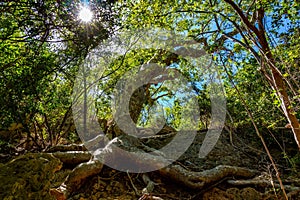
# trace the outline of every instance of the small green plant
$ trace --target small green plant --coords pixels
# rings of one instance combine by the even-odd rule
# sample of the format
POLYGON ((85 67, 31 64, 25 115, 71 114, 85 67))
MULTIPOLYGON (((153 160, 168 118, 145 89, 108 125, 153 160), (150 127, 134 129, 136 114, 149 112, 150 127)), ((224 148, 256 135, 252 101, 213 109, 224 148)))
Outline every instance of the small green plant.
POLYGON ((299 167, 300 165, 300 155, 299 151, 296 155, 291 158, 291 162, 293 163, 293 169, 295 167, 299 167))
POLYGON ((300 164, 300 153, 298 153, 292 157, 289 157, 286 152, 282 152, 283 156, 283 158, 285 158, 291 166, 292 172, 296 173, 298 172, 297 168, 299 168, 300 164))

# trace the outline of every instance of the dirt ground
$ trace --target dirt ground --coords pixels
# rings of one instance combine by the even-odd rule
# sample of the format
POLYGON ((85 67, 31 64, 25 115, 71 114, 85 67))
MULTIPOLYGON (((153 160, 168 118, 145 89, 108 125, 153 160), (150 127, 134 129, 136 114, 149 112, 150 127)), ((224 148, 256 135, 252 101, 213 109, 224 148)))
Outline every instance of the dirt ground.
MULTIPOLYGON (((74 200, 97 199, 118 200, 137 199, 141 200, 146 199, 165 199, 163 200, 185 199, 198 200, 202 199, 207 200, 237 200, 278 199, 284 199, 280 188, 261 185, 251 185, 235 186, 228 183, 227 180, 237 180, 239 177, 228 177, 209 187, 201 191, 195 191, 172 182, 154 172, 147 173, 151 180, 156 183, 155 187, 152 193, 148 196, 142 194, 142 190, 146 186, 142 179, 142 174, 132 174, 121 172, 105 167, 99 175, 89 179, 84 186, 75 194, 70 199, 74 200)), ((177 160, 178 164, 191 171, 201 171, 213 168, 219 165, 229 165, 249 168, 259 170, 261 179, 272 182, 277 182, 274 170, 268 157, 258 139, 253 139, 255 135, 250 137, 241 134, 239 135, 235 134, 231 135, 227 132, 223 132, 217 143, 217 144, 207 157, 202 159, 198 157, 199 149, 205 135, 200 132, 186 153, 177 160), (232 142, 229 141, 232 136, 232 142)), ((274 153, 273 155, 281 174, 282 179, 286 180, 295 180, 299 177, 297 173, 298 165, 294 165, 294 169, 291 168, 291 164, 278 148, 276 145, 271 144, 270 151, 274 153)), ((289 199, 300 199, 300 195, 296 192, 289 199)), ((290 154, 295 154, 295 151, 291 151, 290 154)), ((298 186, 296 182, 292 185, 298 186)))
MULTIPOLYGON (((156 171, 150 172, 145 175, 155 184, 151 193, 144 193, 146 185, 143 180, 145 174, 131 173, 121 172, 105 166, 99 174, 88 178, 82 187, 67 199, 73 200, 184 200, 255 200, 262 199, 266 200, 279 199, 284 199, 283 193, 279 186, 274 170, 268 157, 263 148, 259 139, 256 135, 248 135, 241 133, 235 133, 231 135, 227 132, 223 132, 213 150, 204 158, 199 158, 198 155, 205 133, 199 133, 190 147, 175 163, 190 171, 201 171, 211 169, 219 165, 226 165, 242 167, 259 171, 259 174, 252 181, 239 185, 235 185, 231 183, 240 180, 240 177, 227 177, 199 191, 188 188, 159 175, 156 171)), ((10 162, 0 163, 0 199, 54 199, 49 194, 49 189, 59 187, 71 171, 76 166, 70 166, 62 165, 58 159, 36 153, 26 157, 19 156, 10 162), (50 182, 50 174, 54 174, 50 182), (26 198, 22 198, 25 194, 26 198)), ((285 147, 284 151, 277 146, 276 142, 268 144, 270 151, 279 170, 282 180, 290 199, 300 199, 300 178, 299 174, 300 166, 300 157, 292 138, 283 137, 284 141, 279 139, 276 141, 285 147)))

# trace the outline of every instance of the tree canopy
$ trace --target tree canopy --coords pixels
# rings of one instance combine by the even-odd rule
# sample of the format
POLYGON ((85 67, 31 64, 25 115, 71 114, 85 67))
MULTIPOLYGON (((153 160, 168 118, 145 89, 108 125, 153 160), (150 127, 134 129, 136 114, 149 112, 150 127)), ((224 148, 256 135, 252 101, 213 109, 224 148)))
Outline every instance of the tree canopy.
MULTIPOLYGON (((104 41, 117 35, 121 30, 161 29, 171 31, 196 43, 210 55, 219 69, 226 91, 227 103, 227 126, 239 127, 251 122, 245 107, 252 113, 255 122, 262 128, 270 128, 283 127, 286 123, 290 124, 296 141, 299 147, 300 136, 299 121, 299 53, 299 3, 287 1, 234 1, 230 0, 218 1, 211 0, 205 1, 89 1, 88 4, 94 14, 91 23, 83 22, 78 17, 79 10, 82 5, 79 1, 50 1, 13 1, 1 3, 1 29, 0 33, 1 45, 1 103, 2 111, 0 115, 2 130, 6 129, 27 134, 28 140, 35 141, 35 145, 41 148, 58 143, 61 138, 74 139, 76 135, 72 118, 72 99, 70 98, 77 72, 89 53, 104 41)), ((159 49, 140 49, 138 50, 129 50, 126 56, 118 58, 108 66, 98 81, 98 89, 103 92, 95 99, 99 119, 108 121, 112 118, 111 101, 115 85, 121 77, 135 66, 144 64, 150 61, 158 63, 162 66, 177 69, 188 81, 198 99, 200 113, 199 129, 208 127, 211 116, 209 90, 198 67, 190 63, 184 58, 167 51, 159 49)), ((143 94, 148 95, 146 100, 139 103, 139 109, 130 109, 136 112, 134 122, 145 125, 152 105, 163 105, 167 123, 175 128, 179 127, 181 110, 185 105, 172 98, 173 93, 161 84, 149 84, 143 94), (167 100, 172 102, 169 107, 163 102, 167 100)), ((134 99, 135 104, 140 100, 134 99)))

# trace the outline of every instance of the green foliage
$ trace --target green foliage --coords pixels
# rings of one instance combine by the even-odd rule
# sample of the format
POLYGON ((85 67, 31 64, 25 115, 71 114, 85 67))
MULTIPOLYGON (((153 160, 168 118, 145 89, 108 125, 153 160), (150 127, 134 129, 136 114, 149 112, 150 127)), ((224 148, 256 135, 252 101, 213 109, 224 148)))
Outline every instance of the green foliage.
MULTIPOLYGON (((189 98, 200 96, 202 91, 206 99, 202 101, 199 97, 199 103, 202 107, 201 114, 202 112, 201 124, 198 128, 203 128, 208 126, 208 118, 210 110, 207 106, 209 99, 204 87, 201 89, 205 82, 202 75, 205 75, 204 69, 191 62, 187 62, 185 58, 175 57, 173 53, 163 50, 147 49, 129 50, 124 57, 117 58, 106 68, 102 77, 99 82, 98 89, 100 91, 96 101, 97 114, 99 119, 111 119, 114 111, 111 109, 112 105, 112 101, 115 101, 113 94, 116 84, 127 72, 134 69, 137 71, 140 70, 141 66, 151 63, 155 63, 164 69, 175 69, 182 76, 186 78, 189 85, 179 84, 177 89, 176 85, 168 80, 164 80, 153 84, 145 85, 146 90, 143 95, 139 97, 135 97, 136 92, 141 89, 140 88, 136 90, 135 94, 131 97, 130 110, 136 114, 130 113, 133 120, 137 117, 132 117, 138 114, 137 126, 150 127, 156 126, 158 121, 162 120, 176 129, 193 129, 192 126, 188 120, 184 118, 184 110, 186 113, 190 109, 195 109, 190 106, 189 98), (172 84, 178 91, 169 88, 172 84)), ((170 77, 174 76, 171 71, 168 75, 170 77)), ((131 76, 135 73, 132 70, 129 75, 131 76)), ((120 92, 126 88, 119 88, 120 92)), ((120 106, 125 106, 121 102, 120 106)))
MULTIPOLYGON (((88 27, 77 19, 77 15, 80 5, 80 1, 62 1, 48 0, 46 1, 9 1, 1 3, 0 8, 1 12, 0 21, 0 93, 3 98, 0 99, 0 105, 3 111, 0 114, 0 128, 7 129, 13 123, 19 123, 23 125, 21 132, 25 133, 28 142, 33 141, 38 148, 44 148, 47 146, 56 144, 61 136, 66 137, 70 133, 74 134, 74 125, 72 125, 71 112, 71 103, 70 96, 72 91, 73 83, 78 68, 88 51, 97 45, 105 38, 107 38, 113 24, 113 19, 107 8, 102 5, 95 3, 91 5, 94 10, 102 9, 101 14, 95 15, 92 23, 88 27), (106 15, 105 22, 102 15, 106 15), (105 28, 103 23, 106 23, 105 28)), ((105 6, 109 7, 111 5, 107 4, 105 6)))
POLYGON ((273 51, 276 59, 280 61, 280 69, 288 83, 288 91, 291 97, 292 105, 298 119, 300 118, 300 84, 299 86, 300 78, 300 54, 299 56, 300 46, 299 40, 300 32, 300 27, 292 29, 280 34, 280 39, 282 43, 276 47, 273 51))
MULTIPOLYGON (((22 128, 18 129, 22 137, 26 136, 28 140, 36 140, 35 145, 41 148, 58 143, 62 137, 76 141, 76 131, 73 123, 71 110, 72 102, 70 98, 77 71, 89 52, 114 33, 115 29, 123 28, 133 30, 158 27, 175 32, 199 43, 198 47, 202 47, 215 58, 215 63, 220 66, 220 73, 224 80, 228 104, 228 112, 233 120, 233 126, 246 126, 250 123, 240 96, 232 85, 232 81, 240 91, 260 127, 278 127, 285 123, 279 108, 281 103, 276 92, 272 91, 262 75, 261 60, 264 56, 260 50, 260 46, 239 15, 226 1, 172 1, 168 0, 134 1, 123 0, 106 2, 90 1, 90 5, 95 14, 92 22, 88 24, 82 23, 77 18, 80 1, 64 1, 48 0, 46 1, 4 1, 0 6, 0 91, 1 97, 0 129, 8 129, 13 123, 22 124, 22 128), (229 74, 224 73, 225 67, 229 74)), ((287 1, 250 1, 242 0, 238 5, 246 18, 255 28, 260 26, 257 11, 264 7, 264 32, 278 66, 288 84, 288 91, 295 112, 299 118, 300 99, 299 72, 299 2, 287 1)), ((113 114, 112 110, 113 90, 117 82, 128 71, 151 61, 165 68, 175 68, 188 80, 188 84, 193 90, 193 95, 197 96, 200 110, 200 120, 199 129, 207 128, 211 117, 210 89, 204 78, 207 72, 199 66, 167 50, 151 49, 128 50, 125 57, 119 57, 105 67, 103 76, 99 77, 98 86, 99 92, 95 102, 99 119, 111 119, 113 114)), ((174 92, 167 88, 164 83, 149 85, 147 100, 134 103, 138 117, 138 125, 150 126, 153 121, 151 117, 152 107, 162 106, 167 123, 178 129, 182 127, 183 109, 190 109, 185 102, 189 97, 174 97, 174 92)), ((12 142, 3 139, 3 147, 12 142)), ((134 101, 139 101, 137 97, 134 101)))
MULTIPOLYGON (((151 27, 160 27, 166 29, 174 30, 180 34, 184 34, 202 44, 205 49, 215 55, 217 64, 224 65, 231 75, 235 84, 241 92, 256 120, 259 125, 269 127, 276 127, 284 125, 284 120, 280 111, 276 110, 282 102, 276 97, 278 93, 274 93, 261 75, 260 61, 264 56, 259 49, 261 48, 257 38, 253 38, 253 32, 249 34, 249 26, 260 27, 260 20, 258 14, 258 9, 263 8, 263 18, 262 24, 265 28, 264 33, 268 40, 270 48, 275 52, 274 55, 279 57, 278 67, 282 65, 293 64, 288 67, 282 67, 286 78, 290 78, 289 93, 291 97, 295 111, 299 114, 299 84, 298 75, 299 35, 297 32, 299 29, 299 2, 287 1, 240 1, 237 5, 245 17, 244 22, 234 8, 225 1, 138 1, 131 2, 125 0, 123 3, 123 14, 126 18, 125 24, 132 28, 151 27), (249 21, 250 25, 245 25, 245 20, 249 21), (131 8, 127 9, 130 4, 131 8)), ((240 125, 250 123, 247 116, 243 103, 228 79, 225 83, 227 87, 227 95, 229 104, 228 111, 234 118, 236 125, 240 125)), ((204 96, 202 103, 206 101, 204 96)), ((225 79, 229 78, 224 75, 225 79)), ((263 72, 267 74, 270 72, 263 72)))
MULTIPOLYGON (((262 74, 256 69, 259 68, 253 59, 249 59, 244 61, 243 63, 232 63, 235 65, 239 64, 237 71, 233 72, 234 81, 233 79, 235 85, 241 94, 243 99, 245 99, 249 108, 253 115, 256 122, 259 126, 262 129, 266 127, 271 128, 276 128, 283 125, 285 121, 278 108, 278 105, 275 104, 276 100, 275 94, 271 99, 269 94, 273 92, 269 87, 262 74)), ((234 120, 234 127, 239 127, 246 126, 251 123, 250 119, 246 111, 245 106, 242 101, 240 95, 233 86, 231 81, 227 79, 225 83, 226 87, 226 94, 228 99, 227 103, 227 108, 228 112, 234 120)))

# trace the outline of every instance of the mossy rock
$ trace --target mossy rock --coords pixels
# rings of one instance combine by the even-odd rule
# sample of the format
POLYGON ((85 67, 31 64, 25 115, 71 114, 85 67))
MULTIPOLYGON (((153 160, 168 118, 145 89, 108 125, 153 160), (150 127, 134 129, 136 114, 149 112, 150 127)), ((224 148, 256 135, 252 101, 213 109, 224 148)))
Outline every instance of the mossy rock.
POLYGON ((5 164, 0 164, 0 199, 8 200, 21 199, 47 199, 54 199, 49 193, 49 189, 51 186, 51 181, 55 172, 59 170, 62 166, 61 161, 50 154, 42 153, 28 153, 17 158, 5 164))

